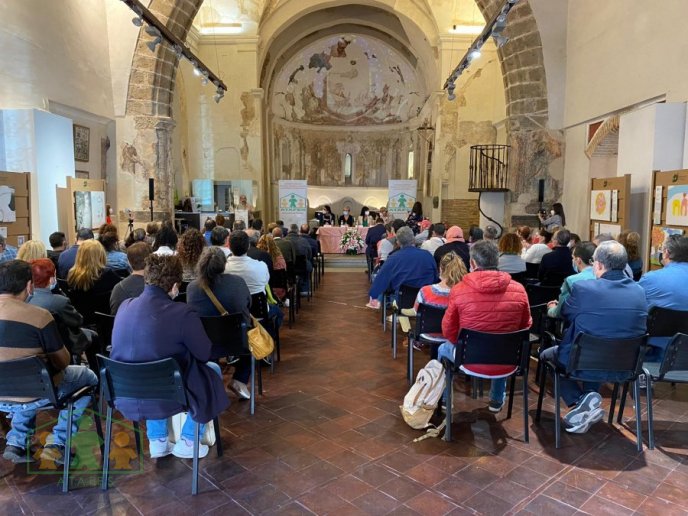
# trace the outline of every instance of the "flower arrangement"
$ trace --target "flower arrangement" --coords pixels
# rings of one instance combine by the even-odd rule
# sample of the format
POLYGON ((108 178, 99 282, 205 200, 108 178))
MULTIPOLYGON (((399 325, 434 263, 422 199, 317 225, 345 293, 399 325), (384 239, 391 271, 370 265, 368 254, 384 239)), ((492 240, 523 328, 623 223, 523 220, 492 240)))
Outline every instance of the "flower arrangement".
POLYGON ((347 254, 355 255, 359 253, 365 246, 365 242, 356 228, 349 228, 342 236, 340 243, 340 249, 344 251, 347 254))

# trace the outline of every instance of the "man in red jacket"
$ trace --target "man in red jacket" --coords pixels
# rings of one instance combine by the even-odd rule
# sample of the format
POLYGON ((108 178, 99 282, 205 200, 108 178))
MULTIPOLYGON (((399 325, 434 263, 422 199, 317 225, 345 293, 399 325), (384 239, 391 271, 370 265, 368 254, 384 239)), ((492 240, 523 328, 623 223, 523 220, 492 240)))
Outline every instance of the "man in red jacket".
MULTIPOLYGON (((497 270, 499 252, 497 246, 493 241, 483 240, 474 244, 470 251, 470 272, 456 285, 450 290, 449 303, 442 322, 442 333, 447 342, 441 344, 438 350, 438 360, 445 358, 454 361, 455 347, 461 328, 494 333, 507 333, 529 328, 532 323, 527 295, 523 286, 512 280, 509 274, 497 270)), ((496 413, 502 409, 505 399, 506 379, 492 380, 490 395, 489 410, 496 413)))

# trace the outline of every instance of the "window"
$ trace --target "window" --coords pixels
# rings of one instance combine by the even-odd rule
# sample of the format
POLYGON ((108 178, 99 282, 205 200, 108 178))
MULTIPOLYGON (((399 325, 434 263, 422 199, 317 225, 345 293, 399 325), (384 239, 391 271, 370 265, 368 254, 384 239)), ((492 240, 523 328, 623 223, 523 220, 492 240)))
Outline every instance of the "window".
POLYGON ((413 179, 414 177, 414 151, 409 151, 408 156, 408 169, 407 178, 409 179, 413 179))
POLYGON ((345 185, 352 185, 352 172, 353 162, 351 153, 346 153, 344 161, 344 179, 345 185))

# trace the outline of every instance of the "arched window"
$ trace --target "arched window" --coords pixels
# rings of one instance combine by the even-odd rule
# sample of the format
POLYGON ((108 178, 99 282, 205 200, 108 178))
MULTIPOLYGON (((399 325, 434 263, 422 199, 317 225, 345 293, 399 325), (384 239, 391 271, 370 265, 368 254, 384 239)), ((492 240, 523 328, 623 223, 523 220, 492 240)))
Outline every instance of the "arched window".
POLYGON ((351 153, 346 153, 344 161, 344 179, 345 185, 352 185, 352 174, 353 162, 351 153))
POLYGON ((414 152, 412 149, 408 154, 408 165, 407 178, 409 179, 413 179, 414 177, 414 152))

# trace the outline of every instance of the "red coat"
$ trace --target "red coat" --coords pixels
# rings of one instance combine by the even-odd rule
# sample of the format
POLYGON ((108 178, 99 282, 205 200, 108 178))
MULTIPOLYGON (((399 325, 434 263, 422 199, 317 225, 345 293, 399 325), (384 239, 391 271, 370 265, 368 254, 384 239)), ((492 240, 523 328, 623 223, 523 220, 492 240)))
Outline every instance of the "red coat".
POLYGON ((462 328, 495 333, 511 332, 529 328, 532 323, 527 295, 523 286, 512 280, 508 273, 490 270, 468 273, 462 281, 453 287, 449 295, 449 304, 442 321, 442 331, 444 338, 455 344, 462 328))

